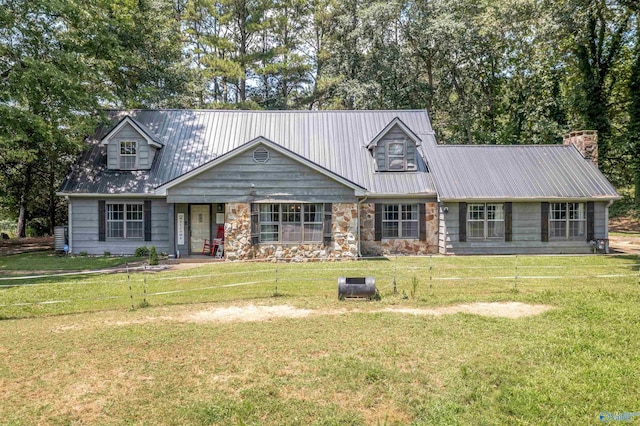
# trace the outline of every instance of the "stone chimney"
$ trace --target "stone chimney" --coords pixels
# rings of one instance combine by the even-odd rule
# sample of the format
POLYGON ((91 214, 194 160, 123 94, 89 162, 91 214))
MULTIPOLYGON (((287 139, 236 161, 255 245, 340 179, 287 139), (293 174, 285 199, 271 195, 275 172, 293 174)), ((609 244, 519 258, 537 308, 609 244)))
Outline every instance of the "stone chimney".
POLYGON ((576 131, 569 133, 564 136, 563 143, 565 145, 569 145, 571 144, 575 146, 585 159, 590 159, 598 168, 598 135, 596 130, 584 130, 580 131, 576 131))

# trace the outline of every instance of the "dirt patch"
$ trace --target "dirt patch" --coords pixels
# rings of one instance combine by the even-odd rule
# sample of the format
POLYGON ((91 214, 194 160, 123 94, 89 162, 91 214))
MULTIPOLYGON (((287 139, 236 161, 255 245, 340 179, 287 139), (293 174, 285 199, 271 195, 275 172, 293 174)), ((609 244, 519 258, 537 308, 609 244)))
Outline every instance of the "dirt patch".
POLYGON ((301 318, 313 315, 335 315, 349 313, 386 312, 417 315, 431 315, 438 316, 459 313, 467 313, 490 317, 515 318, 537 315, 547 311, 553 307, 545 305, 533 305, 517 302, 506 302, 494 303, 476 302, 478 303, 464 304, 434 308, 406 308, 396 307, 370 311, 357 309, 353 310, 342 309, 338 310, 314 310, 297 308, 289 305, 267 306, 257 306, 253 305, 243 306, 234 306, 222 308, 214 308, 184 315, 181 320, 191 322, 245 322, 262 321, 279 318, 301 318))
POLYGON ((62 324, 52 328, 51 332, 58 333, 81 330, 94 327, 115 326, 115 327, 163 322, 168 323, 220 323, 259 322, 285 318, 302 318, 325 315, 339 315, 353 313, 392 313, 425 316, 423 315, 439 316, 460 313, 468 313, 482 316, 508 318, 513 319, 530 316, 538 315, 553 308, 547 305, 533 305, 517 302, 477 302, 473 303, 430 308, 390 307, 382 309, 307 309, 299 308, 289 305, 240 305, 220 307, 212 307, 207 309, 179 306, 181 307, 162 308, 160 315, 147 315, 131 319, 107 320, 96 319, 92 321, 85 321, 81 324, 77 323, 62 324))
POLYGON ((312 314, 327 314, 321 311, 316 311, 296 308, 289 305, 267 306, 261 306, 250 305, 246 306, 234 306, 223 308, 215 308, 201 311, 186 315, 183 320, 195 322, 208 322, 212 321, 221 322, 246 322, 263 321, 276 318, 299 318, 306 317, 312 314))
POLYGON ((54 248, 54 237, 39 237, 37 238, 15 238, 7 240, 0 240, 0 255, 3 256, 31 252, 53 250, 54 248))

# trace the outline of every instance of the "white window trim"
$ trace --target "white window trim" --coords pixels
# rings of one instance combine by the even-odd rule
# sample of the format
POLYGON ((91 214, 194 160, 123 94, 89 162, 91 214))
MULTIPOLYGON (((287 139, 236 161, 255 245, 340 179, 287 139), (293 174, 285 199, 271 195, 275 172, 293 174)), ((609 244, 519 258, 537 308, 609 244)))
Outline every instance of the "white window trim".
POLYGON ((420 233, 420 209, 418 204, 397 203, 388 203, 382 205, 382 239, 389 240, 394 239, 415 240, 419 239, 420 233), (415 206, 416 210, 416 219, 406 220, 402 219, 402 206, 415 206), (384 236, 384 223, 395 223, 396 221, 398 224, 398 231, 397 236, 384 236), (397 206, 398 210, 398 220, 385 220, 385 211, 387 206, 397 206), (410 223, 416 223, 416 236, 403 236, 403 223, 410 223))
POLYGON ((119 156, 119 168, 122 170, 136 170, 138 167, 138 142, 133 140, 122 140, 118 142, 119 156), (135 153, 133 154, 123 154, 122 152, 123 144, 133 144, 133 149, 134 147, 135 153), (134 158, 134 162, 132 167, 123 167, 122 164, 123 158, 130 158, 132 157, 134 158))
POLYGON ((143 240, 144 238, 145 227, 144 220, 144 203, 122 203, 112 202, 110 203, 106 203, 105 210, 106 208, 105 217, 105 234, 107 240, 143 240), (141 206, 141 210, 142 220, 127 220, 127 206, 131 205, 141 206), (127 222, 142 223, 142 235, 138 237, 128 237, 127 234, 128 227, 127 222), (113 206, 116 205, 123 205, 123 220, 109 220, 109 206, 113 206), (110 236, 109 227, 109 223, 122 223, 123 229, 123 237, 116 237, 110 236))
POLYGON ((467 232, 467 239, 475 241, 485 240, 496 241, 504 241, 506 237, 505 222, 505 216, 504 203, 470 203, 467 207, 467 219, 466 217, 467 225, 466 224, 467 232), (502 206, 502 220, 490 220, 488 217, 488 206, 492 205, 497 205, 502 206), (483 222, 483 236, 481 237, 473 236, 469 235, 469 222, 483 222), (502 232, 503 236, 489 236, 489 230, 488 223, 493 222, 497 223, 501 222, 503 223, 502 232), (483 205, 483 219, 481 220, 471 219, 471 207, 475 205, 483 205))
MULTIPOLYGON (((265 205, 278 205, 278 221, 264 221, 260 220, 259 239, 259 244, 315 244, 323 242, 324 229, 323 210, 323 203, 269 203, 265 205), (300 214, 301 240, 297 241, 282 241, 282 233, 283 225, 290 222, 283 222, 283 204, 301 204, 300 214), (278 225, 278 240, 263 241, 261 227, 263 225, 278 225), (309 222, 305 221, 305 207, 310 205, 313 204, 320 206, 320 220, 317 222, 309 222), (322 229, 318 240, 304 240, 305 232, 305 225, 322 225, 322 229)), ((258 216, 261 217, 261 209, 258 216)))
MULTIPOLYGON (((407 145, 406 140, 388 140, 385 145, 385 150, 386 156, 385 158, 387 171, 407 171, 407 145), (401 168, 392 169, 390 165, 391 161, 390 146, 390 145, 394 144, 402 144, 403 148, 402 161, 403 159, 403 167, 401 168)), ((399 158, 399 155, 394 155, 393 159, 394 158, 399 158)))
MULTIPOLYGON (((548 227, 549 239, 554 241, 567 240, 582 240, 586 238, 587 215, 586 208, 586 203, 578 202, 551 202, 549 206, 549 223, 548 227), (569 204, 577 204, 578 206, 582 205, 583 219, 570 219, 569 204), (563 236, 550 235, 553 229, 552 224, 555 222, 565 222, 565 235, 563 236), (557 220, 553 218, 553 208, 554 204, 559 204, 564 206, 565 218, 557 220), (584 232, 583 235, 570 235, 571 223, 579 223, 584 222, 583 228, 584 232)), ((578 207, 579 211, 580 207, 578 207)))

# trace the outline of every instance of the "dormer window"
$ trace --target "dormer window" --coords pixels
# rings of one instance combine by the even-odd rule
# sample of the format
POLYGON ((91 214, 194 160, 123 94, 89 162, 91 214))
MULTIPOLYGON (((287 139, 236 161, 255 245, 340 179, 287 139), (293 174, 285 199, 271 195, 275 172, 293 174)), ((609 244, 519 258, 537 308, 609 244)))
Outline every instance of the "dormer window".
POLYGON ((376 171, 383 172, 387 171, 391 172, 414 171, 418 170, 418 166, 417 162, 418 156, 417 147, 421 142, 417 135, 410 130, 398 117, 391 122, 366 146, 371 152, 375 162, 376 171))
POLYGON ((125 170, 133 170, 137 168, 137 142, 133 141, 120 141, 120 169, 125 170))
POLYGON ((398 142, 394 141, 387 144, 387 158, 388 170, 406 170, 406 147, 404 142, 398 142))

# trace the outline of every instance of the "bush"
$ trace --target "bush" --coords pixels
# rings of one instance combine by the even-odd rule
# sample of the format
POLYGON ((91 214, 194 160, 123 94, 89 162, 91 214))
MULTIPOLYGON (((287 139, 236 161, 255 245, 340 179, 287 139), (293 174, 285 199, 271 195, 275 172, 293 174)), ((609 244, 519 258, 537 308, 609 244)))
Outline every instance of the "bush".
POLYGON ((104 251, 104 257, 111 257, 111 252, 109 251, 104 251))
POLYGON ((149 265, 158 265, 159 261, 158 258, 158 255, 155 246, 152 246, 150 250, 149 259, 149 265))
POLYGON ((150 249, 146 246, 142 246, 135 249, 134 256, 137 257, 145 257, 149 256, 150 252, 150 249))
POLYGON ((83 257, 87 257, 88 256, 88 252, 86 251, 81 251, 79 254, 79 256, 83 257))

